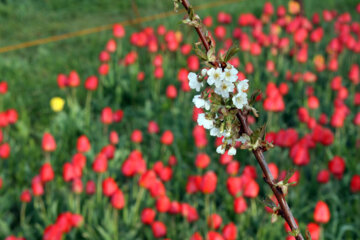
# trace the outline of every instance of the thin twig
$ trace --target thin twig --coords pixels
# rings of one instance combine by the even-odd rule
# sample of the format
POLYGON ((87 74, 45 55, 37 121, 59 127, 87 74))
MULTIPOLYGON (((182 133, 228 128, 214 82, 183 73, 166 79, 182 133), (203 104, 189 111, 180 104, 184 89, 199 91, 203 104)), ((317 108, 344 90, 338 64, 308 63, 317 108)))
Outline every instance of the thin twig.
MULTIPOLYGON (((258 148, 252 151, 259 164, 261 168, 264 175, 265 180, 270 187, 276 198, 279 204, 281 215, 288 224, 292 231, 298 231, 298 226, 287 203, 284 195, 281 190, 277 187, 273 177, 263 154, 263 150, 260 148, 258 148)), ((242 131, 249 136, 251 136, 253 132, 249 126, 246 119, 247 112, 245 115, 240 109, 237 116, 241 123, 242 127, 242 131)), ((200 38, 202 43, 207 51, 210 49, 210 45, 205 36, 201 28, 196 26, 195 29, 198 34, 200 38)), ((182 5, 190 15, 190 3, 186 0, 181 0, 182 5)), ((295 238, 297 240, 304 240, 304 238, 300 232, 295 238)))

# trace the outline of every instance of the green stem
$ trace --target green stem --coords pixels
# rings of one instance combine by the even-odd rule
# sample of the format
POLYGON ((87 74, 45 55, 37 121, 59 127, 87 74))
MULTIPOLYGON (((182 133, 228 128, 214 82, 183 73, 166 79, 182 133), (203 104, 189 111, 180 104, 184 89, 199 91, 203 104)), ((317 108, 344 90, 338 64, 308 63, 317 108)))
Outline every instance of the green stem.
POLYGON ((101 194, 102 178, 102 174, 100 173, 97 180, 97 184, 96 195, 97 203, 99 203, 100 202, 101 194))
POLYGON ((21 205, 20 220, 20 224, 23 225, 25 221, 26 217, 26 203, 24 202, 23 201, 21 205))
POLYGON ((136 223, 138 214, 137 214, 139 210, 140 205, 143 198, 143 196, 145 192, 145 188, 141 187, 140 186, 140 190, 138 191, 135 204, 132 210, 132 223, 136 223))
POLYGON ((115 230, 114 233, 114 240, 117 240, 118 238, 118 210, 114 208, 113 211, 114 209, 114 217, 113 215, 115 229, 113 230, 115 230))

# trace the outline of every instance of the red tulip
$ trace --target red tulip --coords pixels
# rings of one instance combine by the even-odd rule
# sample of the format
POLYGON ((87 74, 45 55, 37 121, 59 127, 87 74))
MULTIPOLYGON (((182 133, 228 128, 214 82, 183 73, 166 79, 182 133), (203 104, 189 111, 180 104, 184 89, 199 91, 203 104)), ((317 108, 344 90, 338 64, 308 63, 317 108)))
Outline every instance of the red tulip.
POLYGON ((7 82, 3 81, 1 82, 0 83, 0 94, 6 94, 8 90, 8 86, 7 82))
POLYGON ((326 170, 323 170, 319 171, 319 172, 317 176, 317 180, 319 183, 323 183, 323 184, 328 182, 330 178, 330 173, 329 171, 325 169, 326 170))
POLYGON ((94 76, 89 76, 85 81, 84 85, 87 90, 92 91, 96 90, 98 86, 98 79, 97 77, 93 75, 94 76))
POLYGON ((83 184, 81 179, 79 178, 77 178, 73 180, 72 185, 72 192, 77 193, 75 194, 79 194, 83 192, 83 184))
POLYGON ((109 197, 115 193, 118 188, 117 184, 113 178, 109 177, 105 179, 104 179, 102 183, 102 190, 104 195, 109 197))
POLYGON ((40 170, 40 174, 41 182, 45 183, 53 180, 54 178, 54 172, 50 163, 44 163, 41 168, 40 170))
POLYGON ((187 62, 188 67, 190 71, 198 71, 200 66, 199 60, 196 55, 192 55, 188 57, 187 62))
POLYGON ((209 231, 207 234, 207 239, 210 240, 224 240, 224 239, 221 234, 218 233, 214 231, 209 231))
POLYGON ((212 171, 210 171, 206 173, 205 174, 202 178, 201 185, 201 191, 205 194, 209 194, 213 193, 216 189, 217 182, 217 178, 216 174, 212 171))
POLYGON ((85 190, 88 195, 91 195, 95 193, 96 191, 96 186, 95 182, 90 180, 90 182, 89 180, 86 184, 85 190))
POLYGON ((319 102, 318 98, 314 96, 310 96, 308 99, 308 105, 310 109, 317 109, 319 106, 319 102))
POLYGON ((78 153, 74 154, 71 160, 71 161, 74 166, 78 166, 81 170, 86 166, 86 157, 81 153, 78 153))
POLYGON ((177 90, 175 86, 173 85, 169 85, 166 90, 166 94, 167 98, 171 99, 175 99, 177 96, 177 90))
POLYGON ((247 207, 247 204, 245 199, 241 196, 238 196, 240 197, 235 198, 234 203, 234 212, 238 214, 240 214, 246 211, 247 207))
POLYGON ((156 214, 156 213, 153 209, 149 208, 145 208, 144 210, 143 208, 141 215, 141 219, 142 223, 147 224, 147 225, 152 224, 155 218, 156 214))
POLYGON ((244 193, 243 193, 245 197, 253 198, 257 197, 257 196, 259 192, 259 186, 255 180, 252 179, 245 183, 244 188, 244 193))
POLYGON ((125 201, 123 193, 120 189, 117 189, 113 195, 112 194, 111 200, 111 204, 114 208, 119 210, 123 208, 125 204, 125 201))
POLYGON ((115 131, 111 131, 109 135, 109 142, 114 145, 118 144, 119 142, 119 137, 117 132, 115 131))
POLYGON ((110 69, 109 64, 105 63, 103 63, 99 66, 98 71, 98 72, 100 75, 104 75, 103 76, 108 74, 109 70, 110 69))
POLYGON ((49 133, 44 133, 42 140, 42 147, 43 151, 48 152, 52 152, 56 150, 56 143, 54 137, 49 133))
POLYGON ((170 208, 171 203, 170 199, 166 196, 163 196, 159 197, 156 201, 156 208, 158 212, 162 213, 167 212, 170 208))
POLYGON ((271 173, 274 179, 277 179, 279 174, 279 171, 277 165, 274 163, 269 163, 268 166, 271 173))
POLYGON ((195 232, 190 238, 190 240, 203 240, 203 239, 199 232, 195 232))
POLYGON ((63 167, 63 178, 65 182, 66 182, 70 181, 74 179, 74 169, 72 164, 70 163, 65 163, 63 167))
POLYGON ((106 62, 110 60, 110 54, 106 51, 101 51, 99 55, 99 60, 102 62, 106 62))
POLYGON ((173 143, 174 139, 173 133, 169 130, 166 131, 162 134, 164 135, 162 135, 160 140, 162 144, 167 145, 171 145, 173 143))
POLYGON ((357 193, 360 192, 360 175, 355 175, 351 178, 350 187, 350 188, 353 193, 357 193))
POLYGON ((125 35, 125 31, 124 27, 121 24, 117 23, 113 25, 113 33, 114 37, 119 38, 123 38, 125 35))
POLYGON ((344 159, 338 156, 334 156, 332 160, 329 161, 328 166, 329 169, 331 173, 333 173, 336 178, 341 179, 345 170, 345 163, 344 159))
POLYGON ((326 203, 322 201, 318 201, 315 207, 314 214, 314 220, 319 223, 327 223, 330 219, 330 211, 327 204, 326 203))
POLYGON ((111 108, 110 107, 107 107, 103 108, 103 109, 101 113, 101 121, 102 123, 107 125, 112 123, 113 119, 113 113, 111 108))
POLYGON ((222 231, 222 234, 225 240, 236 240, 237 238, 237 228, 235 224, 231 222, 229 224, 225 225, 222 231))
POLYGON ((231 161, 231 162, 227 164, 226 168, 226 172, 230 175, 236 175, 238 172, 240 167, 240 163, 237 161, 231 161))
POLYGON ((139 130, 134 130, 131 135, 131 141, 135 143, 141 143, 143 138, 142 136, 142 132, 139 130))
POLYGON ((9 144, 7 143, 3 143, 5 144, 1 144, 0 147, 0 158, 5 159, 7 159, 10 155, 11 149, 9 144))
MULTIPOLYGON (((20 198, 21 202, 28 203, 31 201, 31 192, 29 190, 25 190, 21 193, 20 198)), ((0 188, 1 190, 1 185, 0 188)))
POLYGON ((196 156, 195 163, 196 167, 201 168, 199 169, 203 169, 207 167, 210 163, 210 158, 207 154, 203 153, 201 153, 196 156))
POLYGON ((71 71, 69 74, 67 81, 68 79, 68 85, 71 87, 78 87, 80 84, 80 78, 77 72, 75 71, 71 71))
POLYGON ((210 229, 218 230, 217 229, 221 226, 222 222, 222 219, 220 215, 214 213, 209 216, 208 215, 207 224, 210 229))
POLYGON ((204 25, 207 27, 211 27, 213 23, 212 17, 210 16, 208 16, 204 18, 203 21, 204 25))
POLYGON ((154 221, 156 222, 153 222, 151 226, 154 237, 159 238, 164 237, 166 234, 167 230, 165 224, 159 221, 154 221))
POLYGON ((110 39, 107 43, 106 46, 106 50, 111 53, 115 52, 117 47, 116 41, 114 39, 110 39))
POLYGON ((148 131, 150 134, 154 134, 159 132, 159 128, 158 124, 154 121, 150 121, 148 124, 148 131))
POLYGON ((225 38, 226 34, 226 28, 223 26, 217 26, 214 31, 215 36, 219 39, 222 40, 225 38))
POLYGON ((77 139, 77 151, 81 153, 83 153, 88 152, 91 148, 90 142, 88 138, 86 137, 88 136, 83 135, 81 136, 77 139))
POLYGON ((92 167, 93 171, 97 173, 102 173, 106 171, 108 166, 108 161, 105 155, 106 154, 100 153, 95 157, 94 163, 93 161, 92 167))
POLYGON ((307 225, 307 229, 309 232, 312 240, 319 240, 320 238, 321 230, 320 226, 315 223, 310 223, 307 225))

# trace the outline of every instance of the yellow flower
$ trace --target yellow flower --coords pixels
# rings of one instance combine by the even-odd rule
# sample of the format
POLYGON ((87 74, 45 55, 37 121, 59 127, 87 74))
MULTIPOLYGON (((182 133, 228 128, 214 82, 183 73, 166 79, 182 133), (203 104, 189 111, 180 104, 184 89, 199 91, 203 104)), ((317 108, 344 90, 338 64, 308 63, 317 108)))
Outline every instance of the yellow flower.
POLYGON ((50 100, 50 104, 51 108, 54 112, 58 112, 62 111, 65 103, 64 99, 63 99, 59 97, 54 97, 50 100))
POLYGON ((300 4, 297 2, 293 0, 292 0, 288 2, 288 9, 291 14, 295 15, 299 13, 300 11, 300 4))

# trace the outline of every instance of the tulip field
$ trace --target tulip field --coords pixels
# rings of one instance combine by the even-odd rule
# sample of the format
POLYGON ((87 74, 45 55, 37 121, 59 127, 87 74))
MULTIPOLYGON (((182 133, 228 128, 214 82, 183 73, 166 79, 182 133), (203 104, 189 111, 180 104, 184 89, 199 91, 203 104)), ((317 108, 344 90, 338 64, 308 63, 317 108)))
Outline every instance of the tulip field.
POLYGON ((0 2, 0 168, 0 240, 117 240, 166 239, 170 240, 302 239, 325 240, 360 239, 360 3, 355 0, 279 0, 257 1, 241 0, 207 1, 203 0, 121 1, 106 0, 70 1, 4 1, 0 2))

